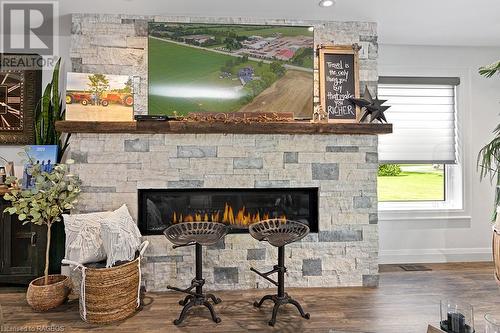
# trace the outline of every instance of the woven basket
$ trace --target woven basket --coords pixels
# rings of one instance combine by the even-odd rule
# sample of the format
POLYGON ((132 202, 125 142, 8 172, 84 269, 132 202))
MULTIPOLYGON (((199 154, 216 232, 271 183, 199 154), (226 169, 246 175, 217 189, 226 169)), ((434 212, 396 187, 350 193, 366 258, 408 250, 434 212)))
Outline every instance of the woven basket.
POLYGON ((66 301, 71 289, 71 282, 67 276, 61 275, 48 275, 48 284, 44 286, 44 276, 40 277, 32 281, 29 285, 26 295, 27 303, 36 311, 46 311, 54 308, 62 304, 66 301))
POLYGON ((493 255, 495 266, 495 277, 498 284, 500 285, 500 230, 495 230, 497 229, 493 228, 493 247, 492 245, 493 251, 493 255))
POLYGON ((121 265, 109 268, 90 268, 64 259, 63 262, 77 267, 81 273, 81 280, 79 300, 80 302, 80 315, 83 320, 90 323, 103 324, 119 321, 127 318, 135 313, 140 304, 141 271, 140 266, 142 256, 148 244, 147 241, 142 244, 139 256, 132 261, 121 265))

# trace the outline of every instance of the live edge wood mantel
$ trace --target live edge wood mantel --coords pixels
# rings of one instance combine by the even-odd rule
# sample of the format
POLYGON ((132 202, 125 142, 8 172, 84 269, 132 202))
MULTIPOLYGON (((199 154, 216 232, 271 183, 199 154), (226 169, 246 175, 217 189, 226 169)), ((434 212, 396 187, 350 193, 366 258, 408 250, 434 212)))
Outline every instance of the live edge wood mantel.
POLYGON ((119 133, 142 134, 160 134, 164 133, 179 134, 221 133, 236 134, 351 134, 366 135, 385 134, 392 133, 392 124, 368 123, 314 123, 306 121, 276 122, 237 123, 211 122, 181 121, 151 121, 109 122, 65 121, 57 121, 56 128, 59 132, 70 133, 119 133))

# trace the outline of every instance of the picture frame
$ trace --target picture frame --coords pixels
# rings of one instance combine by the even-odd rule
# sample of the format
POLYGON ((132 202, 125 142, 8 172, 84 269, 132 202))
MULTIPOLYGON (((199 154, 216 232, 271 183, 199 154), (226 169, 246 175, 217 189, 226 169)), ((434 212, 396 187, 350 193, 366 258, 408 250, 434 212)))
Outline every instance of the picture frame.
POLYGON ((349 98, 359 98, 360 94, 359 79, 359 54, 358 54, 360 47, 356 44, 351 45, 319 45, 317 49, 319 64, 319 89, 320 105, 327 115, 329 123, 358 123, 361 116, 361 112, 360 108, 350 101, 349 98))
POLYGON ((25 189, 33 188, 35 184, 35 178, 31 175, 32 167, 36 165, 40 166, 41 172, 51 172, 53 168, 57 163, 58 149, 58 145, 30 145, 25 147, 25 152, 28 158, 28 159, 24 165, 23 173, 22 186, 25 189))
POLYGON ((120 75, 100 73, 90 73, 68 72, 67 76, 66 93, 65 97, 66 103, 66 113, 65 120, 78 121, 100 121, 104 122, 109 121, 126 122, 134 120, 135 94, 134 77, 129 75, 120 75))
POLYGON ((312 120, 314 103, 314 27, 309 25, 251 24, 226 23, 222 24, 208 23, 155 22, 149 22, 148 31, 148 115, 165 115, 171 117, 182 117, 194 114, 237 113, 294 113, 294 119, 312 120))

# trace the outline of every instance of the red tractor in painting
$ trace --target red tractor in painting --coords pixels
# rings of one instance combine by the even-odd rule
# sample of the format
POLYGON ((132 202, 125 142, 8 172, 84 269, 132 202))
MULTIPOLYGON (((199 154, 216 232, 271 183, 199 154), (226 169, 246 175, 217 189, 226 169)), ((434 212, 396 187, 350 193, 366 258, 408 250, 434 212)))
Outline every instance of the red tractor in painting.
POLYGON ((106 106, 110 104, 111 103, 124 105, 129 107, 133 106, 134 100, 132 95, 131 94, 123 93, 109 92, 105 92, 102 97, 101 100, 101 105, 106 106))
POLYGON ((66 104, 81 103, 82 105, 86 105, 90 104, 92 100, 91 95, 90 93, 80 92, 67 92, 66 97, 66 104))
MULTIPOLYGON (((98 104, 105 107, 111 104, 118 104, 130 107, 134 105, 134 99, 132 95, 128 93, 104 92, 98 102, 98 104)), ((96 104, 93 97, 91 93, 81 92, 67 92, 66 97, 66 104, 79 103, 85 106, 90 104, 92 105, 96 104)))

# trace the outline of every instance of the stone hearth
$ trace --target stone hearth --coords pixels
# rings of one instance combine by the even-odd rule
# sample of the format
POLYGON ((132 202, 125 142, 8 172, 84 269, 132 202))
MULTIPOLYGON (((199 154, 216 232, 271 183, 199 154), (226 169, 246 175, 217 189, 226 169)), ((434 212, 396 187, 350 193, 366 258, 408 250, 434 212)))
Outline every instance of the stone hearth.
MULTIPOLYGON (((138 189, 151 188, 264 188, 319 187, 319 232, 310 234, 302 241, 286 246, 287 286, 333 287, 338 286, 374 286, 378 284, 377 252, 378 248, 376 183, 377 163, 377 135, 334 135, 174 134, 73 134, 71 141, 71 157, 77 161, 72 170, 83 180, 83 193, 79 207, 81 212, 116 209, 125 202, 136 220, 138 215, 138 189)), ((218 244, 204 249, 204 265, 208 288, 219 289, 244 289, 270 287, 269 283, 249 271, 250 266, 262 269, 272 267, 276 262, 277 250, 267 244, 257 242, 247 234, 231 234, 218 244)), ((147 290, 165 290, 167 284, 188 285, 194 275, 194 249, 190 247, 176 249, 162 236, 145 236, 151 243, 142 269, 147 290)))

